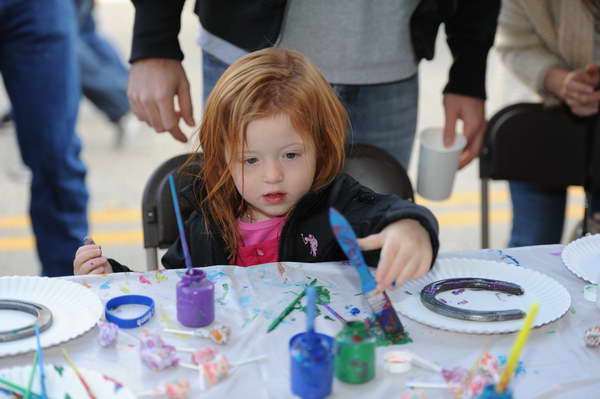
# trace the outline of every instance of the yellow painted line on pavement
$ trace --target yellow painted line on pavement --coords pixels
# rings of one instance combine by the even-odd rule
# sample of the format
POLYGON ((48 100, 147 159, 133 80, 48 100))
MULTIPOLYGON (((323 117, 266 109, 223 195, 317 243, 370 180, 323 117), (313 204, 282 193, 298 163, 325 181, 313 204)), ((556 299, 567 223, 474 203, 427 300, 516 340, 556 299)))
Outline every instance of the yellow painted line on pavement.
MULTIPOLYGON (((141 221, 141 209, 115 209, 101 212, 94 212, 90 214, 90 223, 95 224, 101 224, 119 222, 137 222, 141 221)), ((0 217, 0 229, 19 228, 27 228, 30 226, 29 217, 24 215, 17 216, 0 217)))
MULTIPOLYGON (((143 241, 143 234, 141 229, 136 229, 132 230, 127 230, 104 232, 96 232, 92 234, 95 241, 104 245, 123 245, 136 244, 141 245, 143 241)), ((14 251, 30 249, 34 248, 34 239, 32 235, 21 235, 23 236, 5 237, 0 237, 0 251, 14 251)))
MULTIPOLYGON (((141 229, 133 229, 131 230, 95 231, 92 235, 96 242, 106 245, 129 245, 133 244, 141 246, 143 239, 143 234, 141 229)), ((457 212, 454 211, 450 212, 435 212, 441 227, 448 228, 455 228, 474 227, 479 225, 480 221, 480 216, 479 211, 473 211, 457 212)), ((9 251, 28 250, 34 248, 34 240, 32 235, 14 236, 0 237, 0 251, 9 251)), ((510 223, 511 218, 511 214, 510 210, 494 210, 490 212, 490 224, 505 224, 510 223)), ((583 217, 584 211, 583 206, 579 205, 572 205, 567 208, 567 218, 578 221, 583 217)))

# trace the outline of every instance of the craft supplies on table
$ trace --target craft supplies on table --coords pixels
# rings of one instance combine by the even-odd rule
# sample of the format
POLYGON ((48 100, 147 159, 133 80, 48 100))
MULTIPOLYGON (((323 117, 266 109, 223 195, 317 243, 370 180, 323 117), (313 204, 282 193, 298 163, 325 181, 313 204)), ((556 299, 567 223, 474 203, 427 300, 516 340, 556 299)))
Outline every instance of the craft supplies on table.
POLYGON ((387 337, 394 341, 398 341, 406 338, 404 328, 397 314, 387 293, 376 289, 376 283, 369 270, 357 241, 356 235, 349 223, 342 214, 333 208, 330 208, 329 213, 330 224, 338 243, 350 261, 355 266, 360 278, 362 291, 377 320, 387 337))
POLYGON ((207 279, 205 273, 199 269, 188 269, 177 284, 176 292, 177 302, 177 318, 180 323, 187 327, 202 327, 207 326, 213 322, 215 316, 214 311, 215 306, 214 301, 214 284, 207 279))
POLYGON ((315 332, 314 323, 316 312, 315 287, 310 285, 307 289, 307 324, 305 332, 294 335, 289 342, 289 346, 291 385, 291 393, 304 399, 320 399, 331 395, 334 369, 334 341, 332 337, 315 332))
POLYGON ((349 322, 335 338, 335 374, 338 379, 344 382, 352 384, 360 384, 365 383, 371 380, 375 377, 375 353, 376 343, 374 337, 371 336, 364 323, 360 322, 349 322))
MULTIPOLYGON (((344 325, 322 305, 327 304, 346 320, 364 320, 372 314, 360 290, 360 281, 354 266, 344 262, 309 264, 282 262, 246 268, 219 265, 202 269, 215 286, 215 321, 208 328, 224 323, 232 329, 226 345, 219 345, 208 339, 163 332, 165 328, 187 330, 176 319, 175 285, 186 270, 165 270, 142 273, 119 273, 101 276, 78 276, 57 280, 75 282, 78 288, 100 297, 98 315, 102 314, 102 303, 122 294, 147 295, 155 300, 155 314, 144 327, 155 333, 160 332, 164 343, 179 348, 212 347, 230 359, 241 360, 264 354, 268 359, 241 367, 218 384, 201 392, 198 371, 179 367, 170 367, 155 372, 141 363, 138 339, 130 339, 120 335, 124 332, 141 337, 142 329, 120 330, 116 345, 104 348, 97 343, 98 331, 91 331, 63 344, 98 397, 102 398, 102 388, 97 388, 86 370, 94 370, 109 390, 111 398, 121 398, 124 392, 143 392, 180 379, 187 379, 190 383, 188 397, 240 399, 250 395, 258 399, 290 397, 290 375, 289 338, 305 328, 305 304, 299 302, 272 333, 264 334, 267 327, 290 302, 314 279, 319 299, 316 323, 319 333, 336 336, 344 325), (120 382, 122 387, 105 379, 102 375, 120 382)), ((583 345, 584 330, 597 325, 598 311, 594 304, 583 299, 582 290, 585 283, 572 274, 561 262, 560 254, 563 246, 554 246, 477 251, 452 254, 453 264, 457 255, 477 259, 480 268, 520 267, 553 278, 568 290, 573 301, 564 316, 534 328, 509 386, 516 398, 559 397, 563 399, 593 397, 600 389, 596 373, 600 350, 583 345)), ((428 399, 446 399, 454 396, 448 389, 406 390, 406 382, 454 384, 436 373, 414 365, 407 374, 393 375, 384 371, 385 354, 394 351, 409 351, 442 366, 448 376, 459 373, 459 367, 466 372, 486 351, 502 365, 507 360, 515 334, 496 334, 488 335, 446 331, 403 317, 402 322, 414 341, 408 345, 386 347, 383 341, 376 347, 375 378, 363 385, 349 384, 333 379, 332 397, 354 398, 375 397, 410 397, 402 394, 419 392, 428 399)), ((494 309, 501 303, 515 308, 517 296, 483 291, 456 290, 439 294, 454 304, 480 294, 492 296, 494 309)), ((41 334, 49 391, 53 390, 54 364, 63 368, 65 373, 73 374, 61 355, 60 347, 46 346, 47 332, 41 334)), ((25 369, 20 384, 26 388, 34 353, 24 354, 0 357, 0 375, 18 366, 25 369)), ((406 285, 387 292, 394 303, 401 303, 408 297, 418 297, 419 291, 406 285)), ((192 363, 191 353, 176 352, 182 362, 192 363)), ((80 399, 88 396, 75 376, 76 382, 80 399)), ((33 392, 40 394, 37 372, 33 384, 33 392)), ((486 277, 523 284, 505 276, 486 277)), ((130 314, 130 309, 117 309, 117 315, 130 314)), ((448 254, 441 254, 440 264, 449 259, 448 254)), ((540 318, 547 300, 541 299, 540 318)), ((76 316, 69 316, 71 324, 77 324, 76 316)), ((529 302, 517 308, 527 310, 529 302)), ((545 284, 545 278, 539 278, 538 284, 545 284)), ((0 326, 4 314, 0 310, 0 326)))
MULTIPOLYGON (((43 323, 46 327, 40 326, 42 337, 42 343, 44 347, 56 345, 75 338, 93 328, 102 315, 103 307, 101 302, 96 293, 76 283, 62 279, 42 277, 20 276, 0 277, 0 300, 23 301, 41 305, 40 311, 43 323), (43 321, 49 316, 43 309, 48 309, 51 315, 51 323, 43 321)), ((35 350, 36 346, 35 337, 32 330, 25 336, 9 342, 0 342, 0 356, 15 355, 35 350)), ((0 309, 0 331, 20 329, 31 325, 31 315, 11 310, 4 310, 0 309)))

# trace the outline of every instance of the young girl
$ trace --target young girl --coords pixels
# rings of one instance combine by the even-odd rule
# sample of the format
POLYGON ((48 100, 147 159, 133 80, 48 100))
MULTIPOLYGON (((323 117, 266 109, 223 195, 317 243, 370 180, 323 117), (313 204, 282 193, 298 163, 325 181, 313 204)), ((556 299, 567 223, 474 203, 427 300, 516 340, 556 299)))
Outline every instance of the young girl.
MULTIPOLYGON (((320 72, 301 53, 279 48, 270 48, 249 54, 230 66, 215 86, 208 100, 199 135, 202 152, 194 156, 202 158, 202 171, 195 184, 180 193, 181 200, 188 200, 195 210, 185 224, 193 266, 232 264, 246 266, 278 261, 313 262, 346 260, 329 226, 328 209, 332 206, 345 215, 360 238, 359 243, 369 264, 378 266, 376 277, 379 289, 387 288, 395 281, 399 285, 411 278, 418 278, 428 271, 438 250, 437 221, 427 209, 394 196, 376 194, 341 172, 344 161, 344 144, 348 123, 346 111, 320 72)), ((77 252, 74 262, 74 274, 122 272, 130 269, 113 260, 103 257, 99 245, 83 245, 77 252)), ((179 239, 161 259, 166 268, 184 268, 183 254, 179 239)))

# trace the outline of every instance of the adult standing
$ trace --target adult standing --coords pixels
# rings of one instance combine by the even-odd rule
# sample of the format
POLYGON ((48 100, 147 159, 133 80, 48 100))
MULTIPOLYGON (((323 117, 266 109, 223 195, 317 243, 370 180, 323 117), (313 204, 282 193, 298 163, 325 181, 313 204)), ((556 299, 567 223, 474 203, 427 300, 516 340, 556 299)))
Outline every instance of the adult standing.
MULTIPOLYGON (((325 2, 317 0, 274 1, 230 1, 225 5, 216 1, 197 1, 195 8, 201 23, 200 44, 203 49, 204 98, 228 64, 247 52, 273 45, 280 45, 302 51, 323 71, 349 110, 354 142, 366 142, 380 147, 395 155, 406 167, 409 159, 416 128, 418 92, 417 66, 420 59, 432 59, 439 25, 443 22, 454 59, 444 91, 445 127, 445 142, 450 145, 454 141, 456 121, 462 120, 468 143, 460 160, 461 168, 479 154, 484 128, 485 75, 487 54, 493 42, 500 1, 454 0, 383 0, 375 5, 367 0, 334 0, 325 2)), ((189 126, 194 124, 189 85, 181 63, 183 56, 177 41, 179 22, 183 1, 155 2, 133 0, 136 10, 129 93, 134 113, 158 132, 169 131, 177 140, 187 140, 178 126, 182 117, 189 126), (173 106, 173 97, 178 97, 179 113, 173 106)))
POLYGON ((115 131, 115 148, 123 147, 126 131, 129 124, 128 117, 131 113, 127 95, 128 70, 115 47, 102 35, 98 33, 94 16, 94 0, 75 0, 78 26, 77 57, 79 64, 81 76, 82 94, 92 102, 108 119, 113 124, 115 131))
POLYGON ((18 142, 23 161, 32 171, 30 214, 43 274, 47 276, 72 275, 71 259, 88 230, 87 217, 88 194, 85 183, 86 169, 79 156, 81 147, 80 141, 75 131, 80 95, 79 75, 75 52, 76 26, 75 10, 72 1, 56 0, 1 0, 0 5, 0 70, 12 105, 18 142))
MULTIPOLYGON (((597 113, 600 96, 600 91, 594 89, 600 81, 600 2, 593 0, 562 1, 558 0, 503 0, 499 24, 497 47, 503 62, 525 85, 541 96, 546 105, 565 103, 575 115, 583 117, 597 113)), ((566 200, 566 187, 558 188, 523 182, 509 181, 513 211, 513 222, 509 247, 549 244, 561 242, 564 223, 566 200)), ((591 224, 592 230, 600 224, 600 218, 591 224)), ((598 198, 594 196, 593 209, 598 208, 598 198)))

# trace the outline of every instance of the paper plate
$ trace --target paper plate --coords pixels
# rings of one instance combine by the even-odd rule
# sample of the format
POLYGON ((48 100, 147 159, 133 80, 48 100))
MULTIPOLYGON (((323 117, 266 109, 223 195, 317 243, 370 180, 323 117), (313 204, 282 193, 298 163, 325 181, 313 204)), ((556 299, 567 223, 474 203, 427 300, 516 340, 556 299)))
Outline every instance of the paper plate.
POLYGON ((477 334, 492 334, 519 331, 524 319, 493 322, 479 322, 455 319, 438 314, 426 308, 420 300, 420 292, 423 287, 432 282, 450 278, 469 277, 476 277, 501 280, 515 283, 521 286, 525 292, 521 297, 498 292, 475 290, 454 290, 441 293, 436 297, 446 301, 449 305, 474 310, 495 310, 520 309, 527 312, 532 303, 540 302, 540 309, 533 327, 538 327, 556 320, 566 313, 571 304, 571 298, 568 292, 562 285, 551 278, 539 272, 494 261, 458 258, 437 259, 431 272, 420 279, 407 282, 403 287, 403 291, 407 291, 412 294, 395 305, 396 310, 409 318, 426 325, 445 330, 477 334))
MULTIPOLYGON (((71 368, 67 365, 46 365, 45 370, 46 377, 45 381, 47 394, 50 399, 57 398, 72 398, 72 399, 89 397, 83 385, 71 368)), ((135 396, 124 386, 119 382, 109 377, 103 375, 95 371, 78 367, 86 382, 97 399, 135 399, 135 396)), ((26 388, 28 383, 30 371, 30 366, 5 369, 0 370, 0 376, 5 379, 26 388)), ((32 386, 33 393, 41 394, 39 370, 36 370, 36 374, 32 386)), ((0 390, 0 399, 11 396, 4 396, 0 390)), ((4 387, 1 383, 0 387, 4 387)))
POLYGON ((562 261, 570 271, 580 278, 592 283, 598 284, 598 275, 600 272, 600 234, 580 238, 568 244, 564 249, 561 254, 562 261))
MULTIPOLYGON (((94 327, 101 316, 103 311, 103 306, 99 297, 91 290, 77 283, 61 279, 42 277, 10 276, 12 277, 0 277, 0 299, 15 299, 39 303, 45 305, 52 311, 53 319, 52 326, 41 334, 41 343, 43 347, 56 345, 77 337, 94 327)), ((34 336, 19 340, 0 343, 0 357, 20 354, 36 349, 34 336)), ((0 310, 0 330, 5 330, 11 327, 21 327, 27 325, 33 320, 33 316, 19 312, 7 310, 0 310)))

